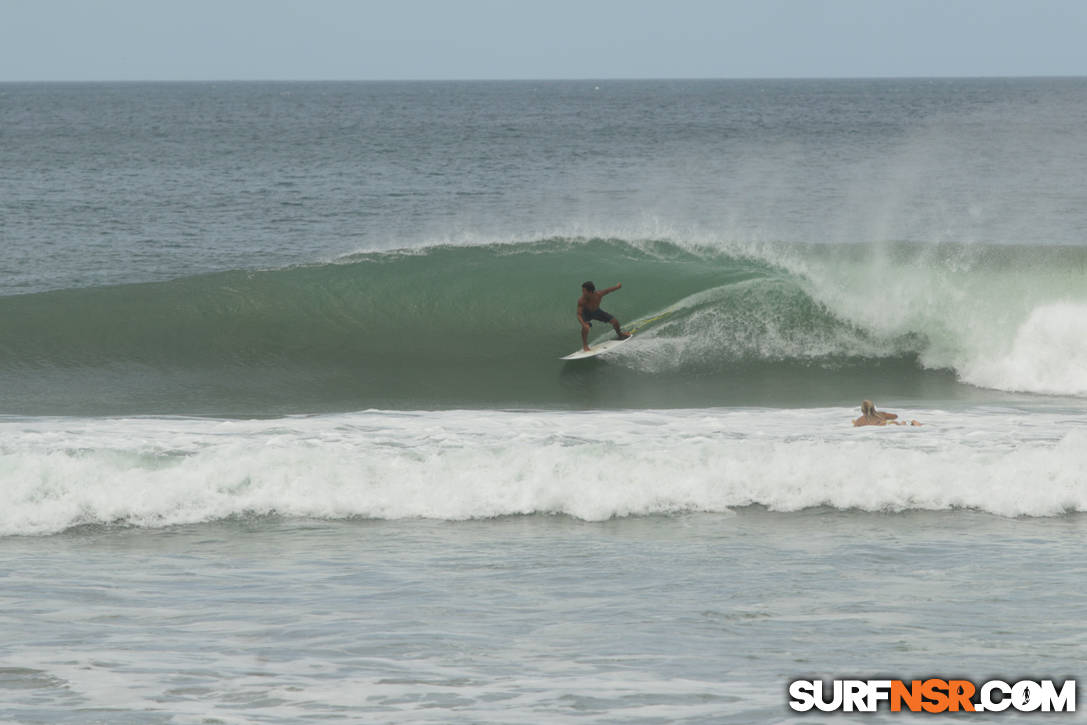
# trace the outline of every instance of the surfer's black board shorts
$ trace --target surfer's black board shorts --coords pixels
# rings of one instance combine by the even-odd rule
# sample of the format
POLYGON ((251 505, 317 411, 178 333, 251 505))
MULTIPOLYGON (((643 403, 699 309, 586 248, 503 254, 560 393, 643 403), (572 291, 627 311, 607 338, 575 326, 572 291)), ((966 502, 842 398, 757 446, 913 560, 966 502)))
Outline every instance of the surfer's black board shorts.
POLYGON ((589 312, 582 310, 582 316, 583 320, 591 325, 591 321, 594 320, 609 323, 613 320, 613 316, 599 308, 596 310, 589 312))

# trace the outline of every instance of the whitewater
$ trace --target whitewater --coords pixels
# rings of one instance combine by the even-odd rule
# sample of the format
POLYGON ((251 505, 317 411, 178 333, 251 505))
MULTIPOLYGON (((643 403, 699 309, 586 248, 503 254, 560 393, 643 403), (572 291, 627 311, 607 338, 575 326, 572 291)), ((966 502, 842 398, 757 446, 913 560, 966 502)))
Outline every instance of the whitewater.
MULTIPOLYGON (((1087 215, 1083 205, 1087 84, 1081 79, 904 79, 900 80, 422 83, 0 84, 0 612, 0 721, 17 723, 392 722, 780 723, 789 721, 787 682, 818 677, 1077 679, 1087 654, 1082 631, 1087 520, 1087 215), (574 306, 583 281, 624 286, 604 302, 635 338, 608 356, 573 364, 558 360, 581 344, 574 306), (863 399, 920 426, 853 427, 863 399)), ((1010 712, 977 722, 1017 722, 1010 712)))
POLYGON ((753 409, 689 410, 579 413, 495 411, 402 412, 370 411, 355 414, 256 421, 211 422, 191 419, 122 419, 73 422, 53 419, 3 420, 0 534, 47 534, 87 525, 162 527, 244 517, 295 517, 325 519, 482 519, 519 515, 564 515, 587 521, 688 512, 716 512, 754 505, 785 512, 817 507, 879 512, 969 509, 1005 516, 1054 516, 1087 510, 1082 478, 1087 461, 1087 415, 1073 411, 974 409, 909 411, 928 425, 851 430, 851 409, 812 409, 788 412, 753 409))

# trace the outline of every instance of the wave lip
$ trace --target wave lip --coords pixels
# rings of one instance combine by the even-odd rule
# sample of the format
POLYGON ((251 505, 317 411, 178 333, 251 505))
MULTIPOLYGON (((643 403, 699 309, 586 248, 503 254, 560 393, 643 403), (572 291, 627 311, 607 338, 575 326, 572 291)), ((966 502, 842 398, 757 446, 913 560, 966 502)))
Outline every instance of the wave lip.
POLYGON ((908 411, 926 422, 923 428, 852 429, 852 409, 797 410, 719 409, 601 413, 462 411, 411 413, 370 412, 344 415, 253 421, 185 419, 15 419, 1 423, 4 443, 0 453, 0 535, 42 535, 82 525, 168 526, 256 516, 277 516, 331 519, 482 519, 514 515, 566 515, 587 521, 690 512, 722 512, 757 504, 782 513, 824 506, 843 510, 884 511, 973 509, 1003 516, 1050 516, 1087 511, 1087 411, 1056 413, 981 410, 961 413, 932 410, 908 411))

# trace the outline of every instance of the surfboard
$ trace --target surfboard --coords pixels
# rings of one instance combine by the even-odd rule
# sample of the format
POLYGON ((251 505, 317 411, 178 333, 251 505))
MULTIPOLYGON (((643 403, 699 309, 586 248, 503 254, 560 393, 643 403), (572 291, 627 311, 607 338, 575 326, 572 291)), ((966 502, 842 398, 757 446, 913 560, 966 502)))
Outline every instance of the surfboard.
POLYGON ((590 358, 597 356, 612 350, 632 338, 632 335, 622 339, 610 339, 606 341, 590 347, 589 351, 580 350, 560 358, 562 360, 576 360, 590 358))

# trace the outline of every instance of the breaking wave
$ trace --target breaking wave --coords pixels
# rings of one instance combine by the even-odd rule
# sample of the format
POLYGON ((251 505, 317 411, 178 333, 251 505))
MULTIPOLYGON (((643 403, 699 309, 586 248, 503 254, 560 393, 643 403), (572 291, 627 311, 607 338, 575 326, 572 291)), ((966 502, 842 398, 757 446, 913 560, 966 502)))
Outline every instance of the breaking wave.
POLYGON ((754 378, 773 388, 798 390, 796 405, 811 404, 802 391, 829 386, 828 396, 856 397, 850 381, 858 375, 899 381, 910 395, 936 385, 944 398, 953 384, 1049 395, 1087 396, 1087 248, 901 244, 696 246, 666 241, 555 238, 523 243, 434 247, 418 250, 355 255, 332 263, 262 271, 236 271, 144 284, 63 290, 0 298, 0 380, 10 392, 0 411, 19 414, 118 413, 274 414, 387 407, 515 406, 546 407, 577 405, 602 369, 617 383, 603 397, 612 405, 736 403, 733 381, 754 378), (604 306, 637 332, 637 341, 594 366, 565 367, 556 359, 579 344, 573 308, 581 282, 590 277, 600 285, 624 284, 604 306))

